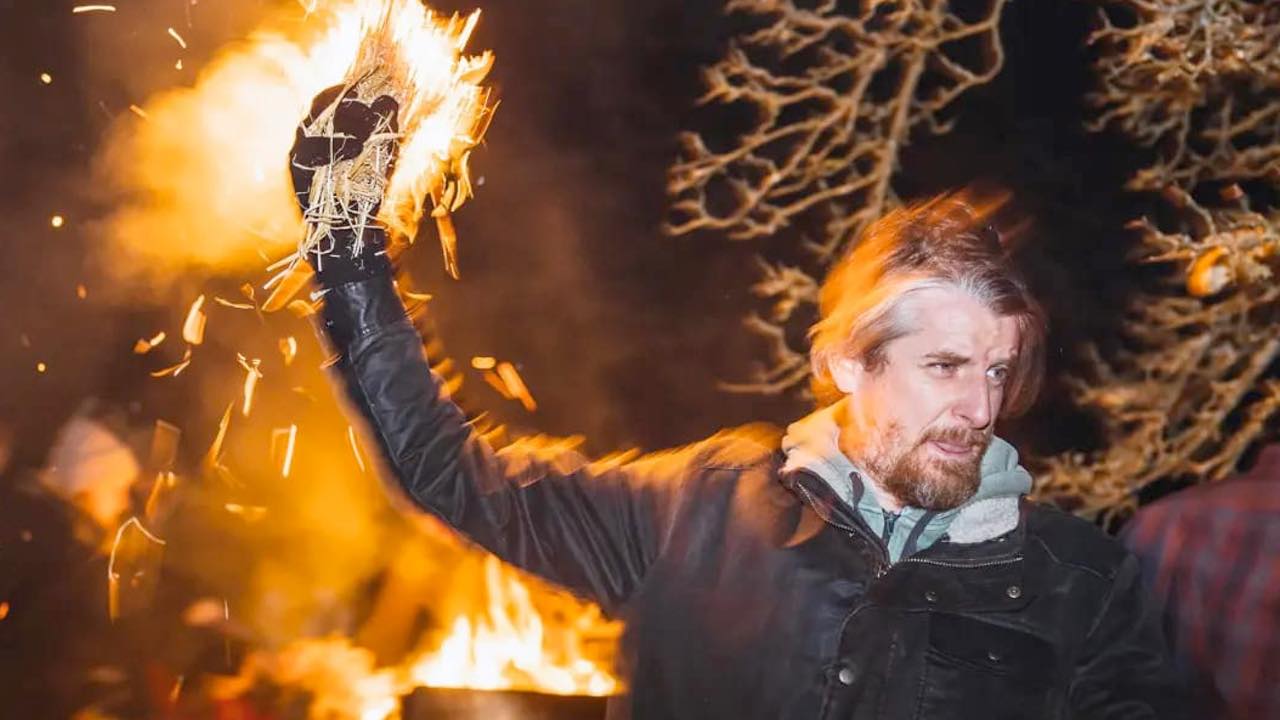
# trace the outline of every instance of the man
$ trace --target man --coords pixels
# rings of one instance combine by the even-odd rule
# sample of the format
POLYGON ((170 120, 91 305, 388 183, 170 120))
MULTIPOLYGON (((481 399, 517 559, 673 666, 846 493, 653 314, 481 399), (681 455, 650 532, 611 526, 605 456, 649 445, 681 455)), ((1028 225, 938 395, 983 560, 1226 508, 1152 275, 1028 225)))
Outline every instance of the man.
MULTIPOLYGON (((611 717, 649 718, 1172 718, 1180 715, 1157 628, 1141 594, 1136 562, 1119 545, 1083 521, 1023 499, 1031 484, 1013 448, 993 435, 994 420, 1031 403, 1041 376, 1042 314, 1008 263, 993 232, 976 232, 974 212, 959 198, 948 196, 892 213, 872 226, 826 281, 811 348, 820 393, 834 403, 792 426, 782 439, 765 430, 725 433, 694 446, 614 467, 493 450, 469 428, 429 370, 419 339, 392 287, 381 230, 336 229, 332 252, 315 262, 324 292, 323 330, 338 352, 341 383, 380 449, 386 465, 418 505, 503 559, 593 599, 628 623, 622 654, 630 694, 611 703, 611 717)), ((308 168, 326 160, 295 151, 293 162, 303 206, 310 195, 308 168)), ((354 110, 341 142, 357 153, 367 111, 354 110)))
POLYGON ((1140 559, 1160 607, 1176 663, 1193 692, 1199 718, 1243 720, 1280 717, 1280 444, 1266 445, 1250 471, 1223 482, 1184 490, 1139 511, 1122 533, 1122 540, 1140 559))

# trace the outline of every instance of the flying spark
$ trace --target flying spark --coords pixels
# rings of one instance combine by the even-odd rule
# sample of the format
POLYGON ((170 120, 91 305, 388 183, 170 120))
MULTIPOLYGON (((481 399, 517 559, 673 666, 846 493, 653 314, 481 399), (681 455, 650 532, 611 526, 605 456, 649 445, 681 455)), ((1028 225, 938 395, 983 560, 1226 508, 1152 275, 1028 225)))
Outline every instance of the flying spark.
POLYGON ((297 429, 296 424, 291 424, 288 431, 288 437, 282 469, 282 477, 286 478, 290 475, 296 441, 297 429))
POLYGON ((109 595, 108 600, 110 617, 113 622, 119 616, 119 574, 115 572, 115 562, 118 549, 127 528, 132 525, 138 528, 145 538, 162 546, 167 542, 151 533, 135 516, 131 516, 128 520, 121 524, 116 533, 110 554, 107 571, 109 595))
POLYGON ((203 341, 207 318, 203 310, 205 295, 201 294, 190 307, 183 326, 183 337, 185 341, 193 345, 200 345, 203 341))
POLYGON ((283 356, 285 366, 290 366, 296 356, 298 349, 298 345, 296 339, 292 336, 279 339, 279 348, 283 356))
POLYGON ((169 35, 179 44, 182 49, 187 49, 187 45, 185 40, 181 36, 174 28, 170 27, 167 29, 169 35))
POLYGON ((53 228, 61 228, 64 224, 64 218, 60 215, 53 215, 50 220, 50 223, 53 228))
POLYGON ((145 354, 163 342, 166 338, 166 333, 162 331, 149 339, 140 339, 136 341, 132 351, 136 354, 145 354))
POLYGON ((518 399, 528 412, 536 412, 537 404, 514 366, 508 362, 503 362, 497 366, 497 372, 503 383, 512 395, 518 399))
POLYGON ((83 5, 72 7, 72 14, 78 14, 92 12, 116 12, 116 7, 112 5, 101 4, 97 5, 83 5))
POLYGON ((259 368, 261 360, 256 357, 250 362, 243 354, 237 354, 238 363, 247 371, 243 386, 243 392, 242 415, 247 417, 250 412, 257 383, 263 376, 259 368))
POLYGON ((186 367, 190 365, 192 356, 191 347, 187 346, 182 359, 175 365, 156 371, 149 373, 153 377, 178 376, 186 367))
POLYGON ((365 472, 365 465, 360 452, 354 429, 352 426, 348 425, 347 432, 347 436, 354 456, 361 472, 365 472))
POLYGON ((48 85, 52 83, 53 77, 49 73, 45 72, 40 74, 40 79, 42 83, 48 85))

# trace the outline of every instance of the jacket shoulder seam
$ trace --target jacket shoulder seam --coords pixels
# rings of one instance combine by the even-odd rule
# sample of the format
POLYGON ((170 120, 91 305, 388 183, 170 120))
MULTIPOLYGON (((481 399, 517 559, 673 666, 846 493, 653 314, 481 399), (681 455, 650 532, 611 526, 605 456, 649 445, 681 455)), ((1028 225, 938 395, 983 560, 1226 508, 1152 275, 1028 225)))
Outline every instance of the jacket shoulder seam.
POLYGON ((1060 565, 1083 571, 1092 575, 1105 582, 1111 582, 1114 578, 1114 573, 1107 574, 1085 564, 1064 559, 1054 551, 1044 539, 1037 534, 1032 533, 1031 537, 1049 556, 1051 560, 1060 565))

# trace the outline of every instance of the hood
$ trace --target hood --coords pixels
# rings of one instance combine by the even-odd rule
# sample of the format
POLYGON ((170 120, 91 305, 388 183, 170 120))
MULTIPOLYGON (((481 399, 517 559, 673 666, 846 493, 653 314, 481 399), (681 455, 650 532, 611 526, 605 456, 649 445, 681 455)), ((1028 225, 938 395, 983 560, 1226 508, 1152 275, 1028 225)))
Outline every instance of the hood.
POLYGON ((878 532, 888 548, 892 562, 926 547, 945 534, 952 542, 969 543, 993 539, 1017 526, 1019 498, 1031 489, 1032 477, 1019 463, 1017 451, 1001 438, 994 436, 981 461, 979 487, 973 497, 956 509, 939 512, 907 507, 895 516, 881 508, 874 492, 864 484, 865 474, 838 448, 839 426, 836 419, 844 401, 817 411, 789 426, 781 446, 787 457, 783 472, 806 470, 826 482, 840 498, 859 513, 873 532, 878 532))

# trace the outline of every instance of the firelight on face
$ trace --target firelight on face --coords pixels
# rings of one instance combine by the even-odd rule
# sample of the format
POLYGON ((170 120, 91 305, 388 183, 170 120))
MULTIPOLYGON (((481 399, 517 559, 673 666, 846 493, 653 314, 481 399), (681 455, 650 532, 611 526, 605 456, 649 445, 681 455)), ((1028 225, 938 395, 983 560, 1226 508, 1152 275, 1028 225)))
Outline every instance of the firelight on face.
POLYGON ((832 375, 839 389, 852 399, 841 433, 841 448, 899 504, 933 510, 952 509, 969 499, 978 488, 981 457, 990 442, 1003 399, 1005 383, 1017 349, 1018 331, 1016 319, 997 315, 957 287, 946 286, 920 289, 908 301, 913 331, 887 344, 883 363, 869 370, 859 361, 848 359, 833 363, 832 375))

